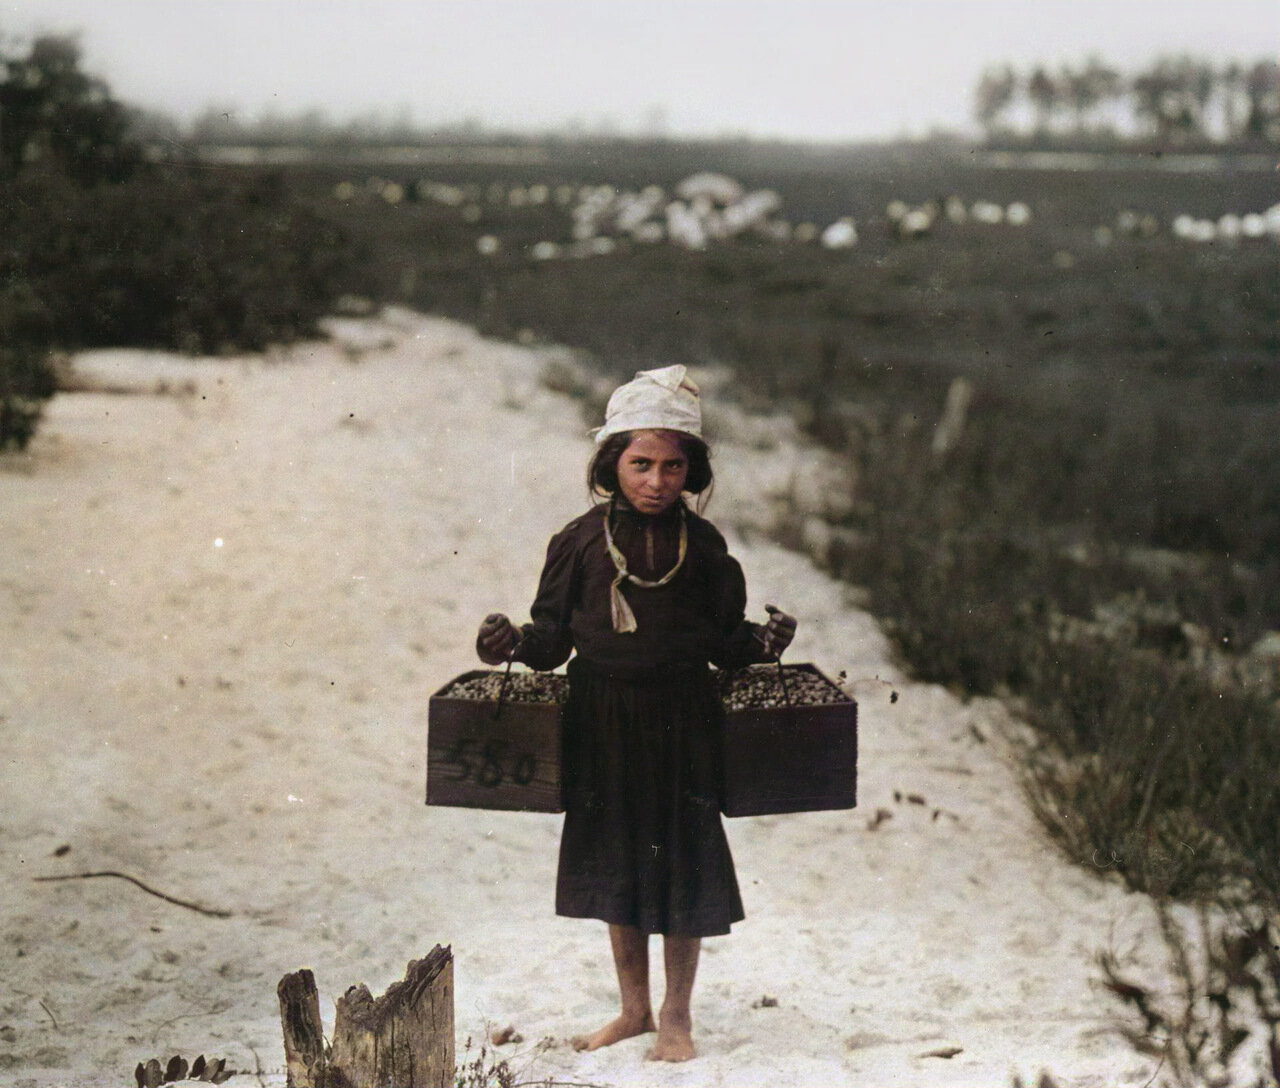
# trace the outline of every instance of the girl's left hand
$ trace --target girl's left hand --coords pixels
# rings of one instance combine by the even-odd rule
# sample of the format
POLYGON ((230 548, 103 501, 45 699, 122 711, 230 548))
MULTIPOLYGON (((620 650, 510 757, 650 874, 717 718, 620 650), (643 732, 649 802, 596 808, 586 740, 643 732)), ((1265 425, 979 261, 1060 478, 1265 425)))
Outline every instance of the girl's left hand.
POLYGON ((796 619, 772 605, 766 605, 766 610, 769 614, 769 619, 764 629, 762 642, 766 651, 774 657, 780 657, 793 640, 797 626, 796 619))

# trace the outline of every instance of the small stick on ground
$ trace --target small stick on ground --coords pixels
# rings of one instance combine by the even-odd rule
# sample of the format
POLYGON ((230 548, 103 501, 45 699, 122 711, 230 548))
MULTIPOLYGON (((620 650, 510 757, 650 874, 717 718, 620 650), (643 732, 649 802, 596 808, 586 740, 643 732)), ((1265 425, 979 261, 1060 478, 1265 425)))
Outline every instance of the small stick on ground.
POLYGON ((266 1088, 266 1084, 263 1078, 264 1072, 259 1054, 251 1045, 248 1048, 255 1058, 255 1069, 254 1074, 261 1088, 266 1088))
POLYGON ((87 879, 103 877, 112 877, 128 881, 146 892, 169 903, 189 909, 210 917, 227 918, 233 916, 231 911, 208 908, 195 903, 170 896, 151 887, 140 880, 128 874, 110 870, 63 875, 38 877, 32 878, 37 882, 50 882, 87 879))
POLYGON ((156 1028, 152 1035, 152 1045, 157 1044, 160 1036, 168 1028, 184 1020, 189 1019, 217 1015, 230 1009, 232 1005, 228 1003, 214 1006, 210 1008, 180 1015, 161 1022, 156 1028))
POLYGON ((24 990, 15 989, 13 992, 21 996, 37 1002, 41 1007, 50 1019, 55 1030, 61 1031, 61 1028, 56 1017, 44 999, 24 990))

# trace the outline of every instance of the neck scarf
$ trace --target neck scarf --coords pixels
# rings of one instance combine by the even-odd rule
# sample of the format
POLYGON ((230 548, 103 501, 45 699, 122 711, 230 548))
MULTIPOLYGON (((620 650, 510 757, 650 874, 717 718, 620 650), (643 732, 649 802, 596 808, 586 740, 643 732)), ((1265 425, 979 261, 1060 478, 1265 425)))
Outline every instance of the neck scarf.
POLYGON ((680 505, 680 532, 678 557, 674 566, 661 578, 655 581, 645 580, 629 573, 624 556, 613 540, 610 521, 613 507, 612 501, 604 512, 605 544, 617 572, 611 586, 611 608, 613 629, 620 633, 631 633, 637 631, 637 623, 633 612, 622 592, 622 584, 628 581, 641 588, 656 588, 668 584, 681 568, 687 553, 687 527, 685 507, 680 505))

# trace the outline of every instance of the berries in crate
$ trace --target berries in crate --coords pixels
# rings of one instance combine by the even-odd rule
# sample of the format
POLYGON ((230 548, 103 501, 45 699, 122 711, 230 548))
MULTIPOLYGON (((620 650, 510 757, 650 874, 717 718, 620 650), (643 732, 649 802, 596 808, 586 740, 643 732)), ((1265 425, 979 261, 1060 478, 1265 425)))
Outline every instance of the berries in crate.
POLYGON ((780 665, 757 665, 716 674, 726 712, 723 738, 724 814, 729 817, 851 808, 856 804, 857 746, 857 703, 811 663, 780 665))
MULTIPOLYGON (((724 738, 724 815, 739 816, 849 808, 856 804, 857 703, 811 664, 752 666, 715 674, 725 709, 724 738)), ((430 698, 428 710, 427 804, 551 813, 563 811, 560 789, 561 709, 567 690, 567 678, 561 674, 475 670, 456 677, 430 698)))

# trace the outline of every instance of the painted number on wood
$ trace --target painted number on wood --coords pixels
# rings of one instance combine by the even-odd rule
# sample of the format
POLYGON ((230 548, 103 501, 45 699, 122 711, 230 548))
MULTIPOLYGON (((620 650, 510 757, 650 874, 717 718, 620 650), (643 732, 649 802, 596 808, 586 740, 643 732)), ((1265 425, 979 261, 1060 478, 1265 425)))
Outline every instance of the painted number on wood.
POLYGON ((463 736, 457 739, 445 757, 445 762, 454 765, 456 769, 450 777, 454 781, 471 781, 482 787, 494 789, 510 781, 518 786, 527 786, 533 782, 537 767, 537 757, 534 753, 511 750, 507 742, 499 738, 491 738, 482 742, 479 738, 463 736))

